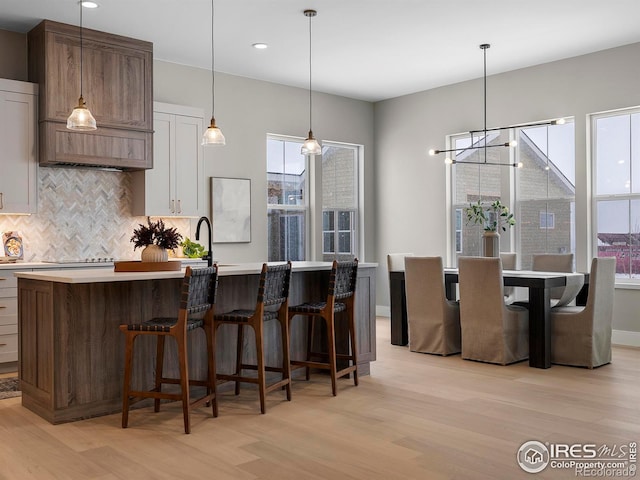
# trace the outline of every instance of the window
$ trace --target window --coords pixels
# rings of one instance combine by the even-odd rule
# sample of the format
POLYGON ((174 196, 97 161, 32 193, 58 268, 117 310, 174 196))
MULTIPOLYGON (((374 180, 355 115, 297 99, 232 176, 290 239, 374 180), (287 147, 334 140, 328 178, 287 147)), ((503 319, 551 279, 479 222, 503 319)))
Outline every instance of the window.
POLYGON ((532 267, 532 255, 538 253, 564 253, 575 252, 575 136, 574 123, 570 121, 561 125, 548 125, 518 128, 516 132, 518 144, 516 154, 524 166, 516 171, 516 180, 515 210, 518 252, 523 270, 532 267))
POLYGON ((360 147, 351 145, 324 142, 322 157, 322 253, 324 262, 336 259, 349 259, 358 256, 358 221, 359 199, 359 167, 360 147))
POLYGON ((540 216, 539 215, 540 221, 540 229, 553 229, 555 224, 555 217, 554 213, 549 213, 545 211, 543 211, 539 212, 540 216))
POLYGON ((267 141, 267 165, 268 261, 298 261, 306 259, 306 244, 308 219, 307 182, 307 160, 300 152, 302 141, 268 136, 267 141))
POLYGON ((478 200, 488 204, 498 199, 513 210, 516 221, 515 227, 501 233, 501 251, 518 251, 523 270, 531 268, 532 253, 557 253, 575 251, 575 181, 574 126, 572 121, 561 125, 548 125, 516 128, 498 131, 488 131, 485 140, 483 132, 476 133, 473 137, 467 134, 450 137, 450 149, 477 147, 503 145, 515 137, 518 148, 471 148, 456 152, 455 163, 451 168, 451 233, 452 249, 456 257, 481 255, 481 237, 483 229, 481 225, 467 225, 463 209, 478 200), (507 166, 480 164, 489 163, 511 164, 522 161, 523 168, 517 169, 507 166), (463 162, 478 162, 478 165, 463 162))
MULTIPOLYGON (((476 256, 481 255, 481 238, 483 231, 483 227, 479 225, 467 225, 464 209, 479 200, 487 204, 499 199, 504 203, 508 204, 510 179, 513 169, 494 165, 476 165, 468 163, 460 163, 452 166, 452 226, 453 250, 456 256, 456 265, 458 256, 476 256)), ((509 149, 503 148, 474 148, 457 152, 455 160, 466 162, 484 162, 485 156, 488 163, 508 162, 508 158, 500 158, 504 155, 509 155, 509 149)), ((472 137, 468 134, 450 137, 451 148, 458 149, 483 146, 485 141, 485 136, 481 133, 472 137)), ((488 146, 497 145, 509 141, 504 132, 487 132, 486 142, 488 146)), ((500 240, 508 245, 509 239, 508 233, 500 240)))
POLYGON ((593 230, 595 234, 594 244, 597 256, 615 256, 617 260, 616 274, 617 278, 640 278, 640 108, 606 113, 592 116, 592 123, 594 183, 593 187, 595 222, 593 230))
POLYGON ((311 168, 306 157, 300 154, 302 140, 274 135, 267 135, 267 165, 268 261, 305 260, 310 258, 311 246, 310 238, 314 238, 314 259, 321 255, 324 262, 336 259, 351 259, 358 256, 360 237, 360 185, 362 146, 323 141, 322 155, 315 158, 314 162, 320 162, 321 171, 316 179, 309 177, 308 171, 319 171, 318 166, 311 168), (309 198, 309 191, 314 192, 314 199, 309 198), (309 182, 314 182, 314 189, 310 188, 309 182))

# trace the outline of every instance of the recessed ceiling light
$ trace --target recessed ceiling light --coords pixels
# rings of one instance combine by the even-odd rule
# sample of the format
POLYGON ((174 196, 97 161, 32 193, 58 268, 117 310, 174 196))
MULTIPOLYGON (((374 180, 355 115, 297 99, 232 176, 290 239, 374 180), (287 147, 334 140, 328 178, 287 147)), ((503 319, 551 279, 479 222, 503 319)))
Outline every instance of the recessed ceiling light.
POLYGON ((257 49, 264 49, 268 48, 268 45, 264 43, 256 43, 252 44, 252 46, 257 49))
POLYGON ((83 7, 91 9, 94 9, 99 7, 99 4, 95 2, 91 1, 86 1, 82 0, 81 3, 83 7))

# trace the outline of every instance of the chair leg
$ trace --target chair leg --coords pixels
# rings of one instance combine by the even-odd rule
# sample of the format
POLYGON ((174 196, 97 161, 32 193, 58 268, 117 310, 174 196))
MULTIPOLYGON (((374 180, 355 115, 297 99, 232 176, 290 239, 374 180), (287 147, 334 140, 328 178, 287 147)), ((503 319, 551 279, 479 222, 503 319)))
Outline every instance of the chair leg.
POLYGON ((348 312, 349 322, 349 328, 351 348, 351 355, 352 365, 356 366, 356 367, 353 373, 354 385, 358 386, 357 358, 356 339, 355 319, 353 310, 348 312))
MULTIPOLYGON (((236 362, 236 366, 235 375, 240 376, 242 371, 241 364, 242 366, 243 348, 243 341, 244 325, 238 323, 237 328, 237 339, 236 362)), ((240 382, 236 381, 235 384, 235 395, 239 395, 240 391, 240 382)))
POLYGON ((182 333, 178 336, 176 336, 177 347, 179 360, 180 380, 184 425, 185 433, 190 434, 190 417, 189 413, 190 405, 189 377, 188 373, 187 344, 186 336, 182 333))
MULTIPOLYGON (((313 344, 313 334, 315 326, 315 316, 306 316, 307 322, 307 341, 306 360, 307 362, 311 360, 311 356, 313 344)), ((310 367, 306 365, 305 369, 306 381, 310 380, 310 367)))
POLYGON ((253 325, 255 336, 256 345, 257 367, 258 384, 259 388, 260 405, 262 414, 266 413, 266 383, 264 351, 263 324, 262 318, 257 323, 253 325))
POLYGON ((212 395, 211 400, 212 412, 213 418, 218 416, 217 400, 216 377, 216 362, 215 356, 216 352, 215 345, 215 328, 212 324, 212 322, 206 322, 204 329, 206 337, 207 347, 208 368, 207 375, 208 380, 207 395, 212 395))
POLYGON ((130 332, 125 332, 125 360, 124 375, 123 392, 122 415, 122 428, 127 428, 128 424, 129 402, 130 401, 129 397, 133 355, 133 346, 136 335, 130 332))
MULTIPOLYGON (((161 392, 162 387, 163 369, 164 357, 165 335, 159 335, 155 338, 157 338, 156 366, 155 377, 155 391, 161 392)), ((160 399, 156 398, 154 401, 154 411, 159 413, 160 407, 160 399)))
POLYGON ((286 397, 289 402, 291 399, 291 377, 290 354, 289 347, 290 349, 289 329, 288 320, 285 314, 285 318, 279 318, 281 329, 282 351, 282 380, 287 379, 288 383, 285 385, 286 393, 286 397))
POLYGON ((333 396, 337 395, 336 377, 337 375, 336 357, 335 336, 335 327, 333 318, 326 319, 327 331, 328 355, 328 360, 330 373, 331 377, 332 391, 333 396))

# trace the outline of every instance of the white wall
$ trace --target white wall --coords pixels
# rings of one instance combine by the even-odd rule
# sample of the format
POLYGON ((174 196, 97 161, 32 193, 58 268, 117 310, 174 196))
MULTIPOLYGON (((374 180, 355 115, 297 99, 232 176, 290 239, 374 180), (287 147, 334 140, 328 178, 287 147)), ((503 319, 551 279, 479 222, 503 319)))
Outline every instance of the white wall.
MULTIPOLYGON (((205 148, 205 171, 207 177, 215 176, 251 179, 252 242, 244 244, 213 244, 213 255, 222 263, 263 261, 267 258, 266 189, 266 135, 270 133, 306 137, 309 125, 308 90, 290 87, 246 78, 216 73, 215 82, 215 110, 216 122, 226 137, 226 146, 205 148)), ((365 164, 365 256, 360 255, 361 260, 374 261, 375 255, 374 214, 373 103, 313 92, 313 129, 316 139, 364 144, 365 164)), ((204 108, 207 122, 211 115, 211 75, 210 71, 159 61, 154 61, 154 100, 204 108)))
MULTIPOLYGON (((376 225, 378 273, 377 305, 388 306, 388 280, 386 268, 386 253, 411 252, 418 255, 446 255, 445 172, 443 156, 429 157, 426 150, 445 146, 445 135, 483 128, 483 101, 482 78, 384 101, 375 104, 376 197, 377 219, 376 225)), ((607 110, 640 105, 640 43, 491 76, 491 55, 499 55, 499 49, 492 48, 488 56, 487 103, 487 127, 498 126, 569 116, 575 117, 576 153, 576 203, 577 265, 579 270, 587 270, 591 259, 589 224, 590 206, 588 202, 590 174, 587 168, 587 114, 607 110)), ((640 290, 626 290, 616 292, 614 329, 640 331, 640 290)), ((482 66, 480 49, 478 54, 479 74, 482 66)))

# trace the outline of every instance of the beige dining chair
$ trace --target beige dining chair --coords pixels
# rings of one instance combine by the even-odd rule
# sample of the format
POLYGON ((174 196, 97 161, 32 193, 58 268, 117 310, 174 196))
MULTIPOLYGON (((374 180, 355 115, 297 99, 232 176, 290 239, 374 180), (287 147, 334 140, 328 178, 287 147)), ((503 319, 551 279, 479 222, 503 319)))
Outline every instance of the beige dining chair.
POLYGON ((613 256, 606 258, 594 258, 591 265, 588 296, 586 306, 582 307, 571 306, 552 308, 551 313, 551 359, 552 363, 592 368, 600 366, 611 362, 611 341, 616 260, 613 256))
POLYGON ((460 315, 462 342, 462 358, 505 365, 527 359, 529 351, 528 346, 528 309, 518 306, 506 305, 504 301, 501 259, 493 257, 459 257, 460 315))
MULTIPOLYGON (((532 270, 537 271, 560 272, 570 273, 574 271, 573 263, 574 263, 574 253, 569 253, 567 254, 534 254, 532 257, 532 270)), ((563 295, 565 287, 555 287, 550 289, 550 297, 552 306, 556 304, 563 295)))
MULTIPOLYGON (((502 262, 502 266, 503 270, 516 270, 517 266, 517 253, 513 252, 500 252, 500 258, 502 262)), ((515 299, 515 287, 504 287, 504 293, 505 303, 512 303, 515 299)))
POLYGON ((461 352, 461 334, 458 302, 447 300, 445 293, 444 274, 442 257, 406 257, 405 263, 406 300, 409 330, 409 349, 414 352, 437 354, 444 356, 461 352))

